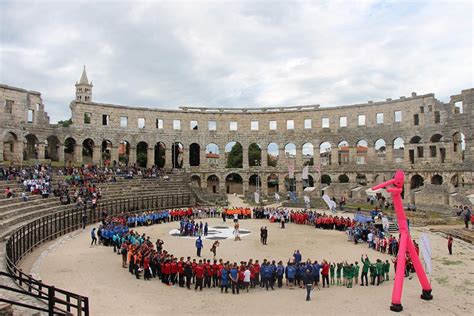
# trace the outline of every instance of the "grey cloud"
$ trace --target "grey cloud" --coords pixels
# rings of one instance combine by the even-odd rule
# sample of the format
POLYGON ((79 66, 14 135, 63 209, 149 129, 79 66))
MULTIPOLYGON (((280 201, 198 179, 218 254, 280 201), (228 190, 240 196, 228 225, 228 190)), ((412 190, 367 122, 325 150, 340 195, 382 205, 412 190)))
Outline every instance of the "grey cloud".
POLYGON ((2 1, 0 5, 1 32, 0 61, 0 82, 42 92, 46 107, 53 121, 70 117, 68 104, 74 97, 74 82, 78 80, 83 64, 87 65, 88 74, 94 85, 94 99, 99 102, 173 108, 179 105, 226 106, 260 106, 305 104, 342 105, 408 95, 412 91, 423 93, 434 92, 441 100, 472 85, 473 68, 466 66, 466 60, 472 60, 471 2, 453 4, 420 2, 414 4, 371 1, 360 3, 327 1, 318 3, 304 2, 179 2, 100 2, 76 1, 72 2, 2 1))

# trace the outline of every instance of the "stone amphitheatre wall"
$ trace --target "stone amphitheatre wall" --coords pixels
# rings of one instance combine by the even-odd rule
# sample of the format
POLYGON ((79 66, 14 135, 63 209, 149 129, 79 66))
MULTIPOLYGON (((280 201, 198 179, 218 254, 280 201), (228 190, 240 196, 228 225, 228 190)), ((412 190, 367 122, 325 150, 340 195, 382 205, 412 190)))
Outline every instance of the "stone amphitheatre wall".
POLYGON ((473 193, 473 147, 474 89, 467 89, 451 97, 449 103, 441 103, 433 94, 415 95, 385 101, 335 107, 321 107, 317 105, 267 108, 206 108, 184 107, 173 110, 167 110, 91 102, 92 91, 86 103, 77 96, 70 104, 72 124, 66 127, 50 123, 39 93, 0 84, 0 161, 18 163, 26 159, 49 159, 66 164, 96 163, 103 164, 124 159, 130 163, 137 163, 137 157, 146 157, 147 165, 161 164, 165 168, 183 168, 190 172, 192 178, 202 189, 210 192, 247 193, 256 190, 257 181, 262 193, 270 195, 277 191, 284 195, 289 188, 301 193, 306 186, 318 186, 320 181, 331 182, 330 193, 346 192, 355 199, 363 199, 365 195, 354 188, 369 186, 390 178, 397 168, 403 168, 407 173, 404 196, 407 203, 437 204, 459 200, 459 195, 465 196, 473 193), (241 143, 243 160, 241 168, 226 168, 226 146, 231 142, 241 143), (254 142, 261 148, 261 160, 249 162, 249 148, 254 142), (309 183, 302 180, 303 166, 309 162, 309 183), (288 180, 288 164, 294 165, 295 180, 288 180), (423 188, 422 184, 432 184, 435 188, 423 188))

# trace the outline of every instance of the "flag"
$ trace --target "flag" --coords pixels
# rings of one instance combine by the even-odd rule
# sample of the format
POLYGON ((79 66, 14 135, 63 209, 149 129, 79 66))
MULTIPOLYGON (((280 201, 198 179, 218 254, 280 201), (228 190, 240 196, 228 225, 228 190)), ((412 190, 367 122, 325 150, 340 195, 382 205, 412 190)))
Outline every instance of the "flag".
POLYGON ((303 180, 307 180, 309 177, 309 165, 305 165, 302 172, 302 178, 303 180))
POLYGON ((292 179, 293 177, 294 179, 294 166, 292 162, 288 161, 288 174, 289 172, 288 178, 292 179))
POLYGON ((310 203, 310 197, 308 196, 304 196, 304 199, 305 203, 310 203))
POLYGON ((275 199, 276 201, 280 201, 280 197, 278 193, 275 192, 275 199))
POLYGON ((329 196, 325 194, 322 197, 322 198, 325 202, 327 204, 328 208, 331 208, 331 200, 329 196))
POLYGON ((290 197, 292 201, 297 202, 297 198, 295 192, 290 191, 290 197))
POLYGON ((254 193, 255 203, 259 204, 260 203, 259 200, 259 193, 257 192, 254 193))
POLYGON ((423 255, 423 259, 425 263, 426 267, 426 271, 428 274, 432 274, 432 270, 431 257, 432 254, 429 239, 427 235, 426 234, 422 234, 420 238, 420 247, 419 247, 423 255))

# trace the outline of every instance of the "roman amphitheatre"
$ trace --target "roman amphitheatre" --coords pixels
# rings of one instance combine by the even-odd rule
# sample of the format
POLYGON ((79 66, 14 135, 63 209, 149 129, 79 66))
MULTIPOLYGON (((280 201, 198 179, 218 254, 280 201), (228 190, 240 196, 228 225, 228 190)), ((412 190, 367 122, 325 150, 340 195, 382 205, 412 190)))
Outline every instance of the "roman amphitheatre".
MULTIPOLYGON (((404 314, 463 315, 473 309, 472 296, 474 289, 472 227, 465 229, 460 205, 472 208, 474 147, 473 140, 474 89, 466 89, 452 95, 448 103, 441 102, 432 94, 402 96, 398 98, 334 107, 315 105, 227 108, 183 107, 168 110, 94 102, 92 91, 93 86, 84 70, 75 85, 76 95, 70 104, 71 118, 51 125, 40 92, 0 84, 1 109, 0 158, 2 168, 0 222, 2 278, 2 310, 31 315, 36 307, 41 313, 113 315, 172 313, 177 314, 219 314, 237 312, 249 314, 340 314, 349 311, 357 315, 368 313, 388 315, 394 275, 392 263, 389 280, 378 286, 314 288, 311 302, 304 302, 305 290, 282 287, 269 292, 258 286, 238 295, 224 294, 214 288, 197 291, 165 285, 156 278, 144 282, 142 273, 139 280, 122 267, 121 259, 110 246, 90 245, 92 227, 98 227, 103 219, 176 209, 217 210, 260 206, 272 210, 331 214, 322 196, 346 200, 344 208, 333 215, 353 218, 358 207, 367 218, 376 206, 381 206, 390 223, 387 234, 397 235, 397 224, 388 194, 383 200, 387 205, 378 204, 381 196, 369 191, 372 186, 391 179, 398 168, 406 171, 402 195, 414 240, 426 233, 431 243, 433 301, 420 300, 421 289, 415 273, 405 279, 403 297, 404 314), (448 254, 447 238, 454 236, 453 256, 448 254), (93 199, 84 202, 79 197, 91 195, 93 199)), ((289 222, 284 229, 267 219, 239 219, 241 229, 249 232, 236 241, 230 238, 220 240, 217 257, 232 262, 267 259, 288 262, 297 248, 305 261, 356 262, 366 253, 372 262, 378 259, 393 261, 393 256, 368 248, 366 242, 350 243, 345 231, 316 229, 312 223, 304 225, 289 222), (268 226, 268 246, 260 244, 260 229, 268 226)), ((166 250, 178 257, 196 257, 195 238, 182 238, 169 233, 180 228, 179 220, 158 224, 130 228, 155 240, 162 239, 166 250)), ((207 217, 204 213, 197 221, 208 222, 210 227, 234 227, 231 216, 224 224, 221 217, 207 217)), ((211 259, 211 240, 204 239, 202 258, 211 259)))

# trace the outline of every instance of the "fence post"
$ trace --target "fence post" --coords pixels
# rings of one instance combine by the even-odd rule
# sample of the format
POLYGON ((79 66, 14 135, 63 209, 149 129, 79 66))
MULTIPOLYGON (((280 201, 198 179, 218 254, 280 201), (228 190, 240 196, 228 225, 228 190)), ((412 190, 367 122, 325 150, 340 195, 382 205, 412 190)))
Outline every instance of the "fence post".
POLYGON ((84 312, 85 316, 89 316, 89 301, 88 297, 83 297, 84 303, 84 312))
POLYGON ((50 316, 53 316, 54 314, 55 296, 55 287, 53 286, 49 286, 48 289, 48 311, 50 316))

